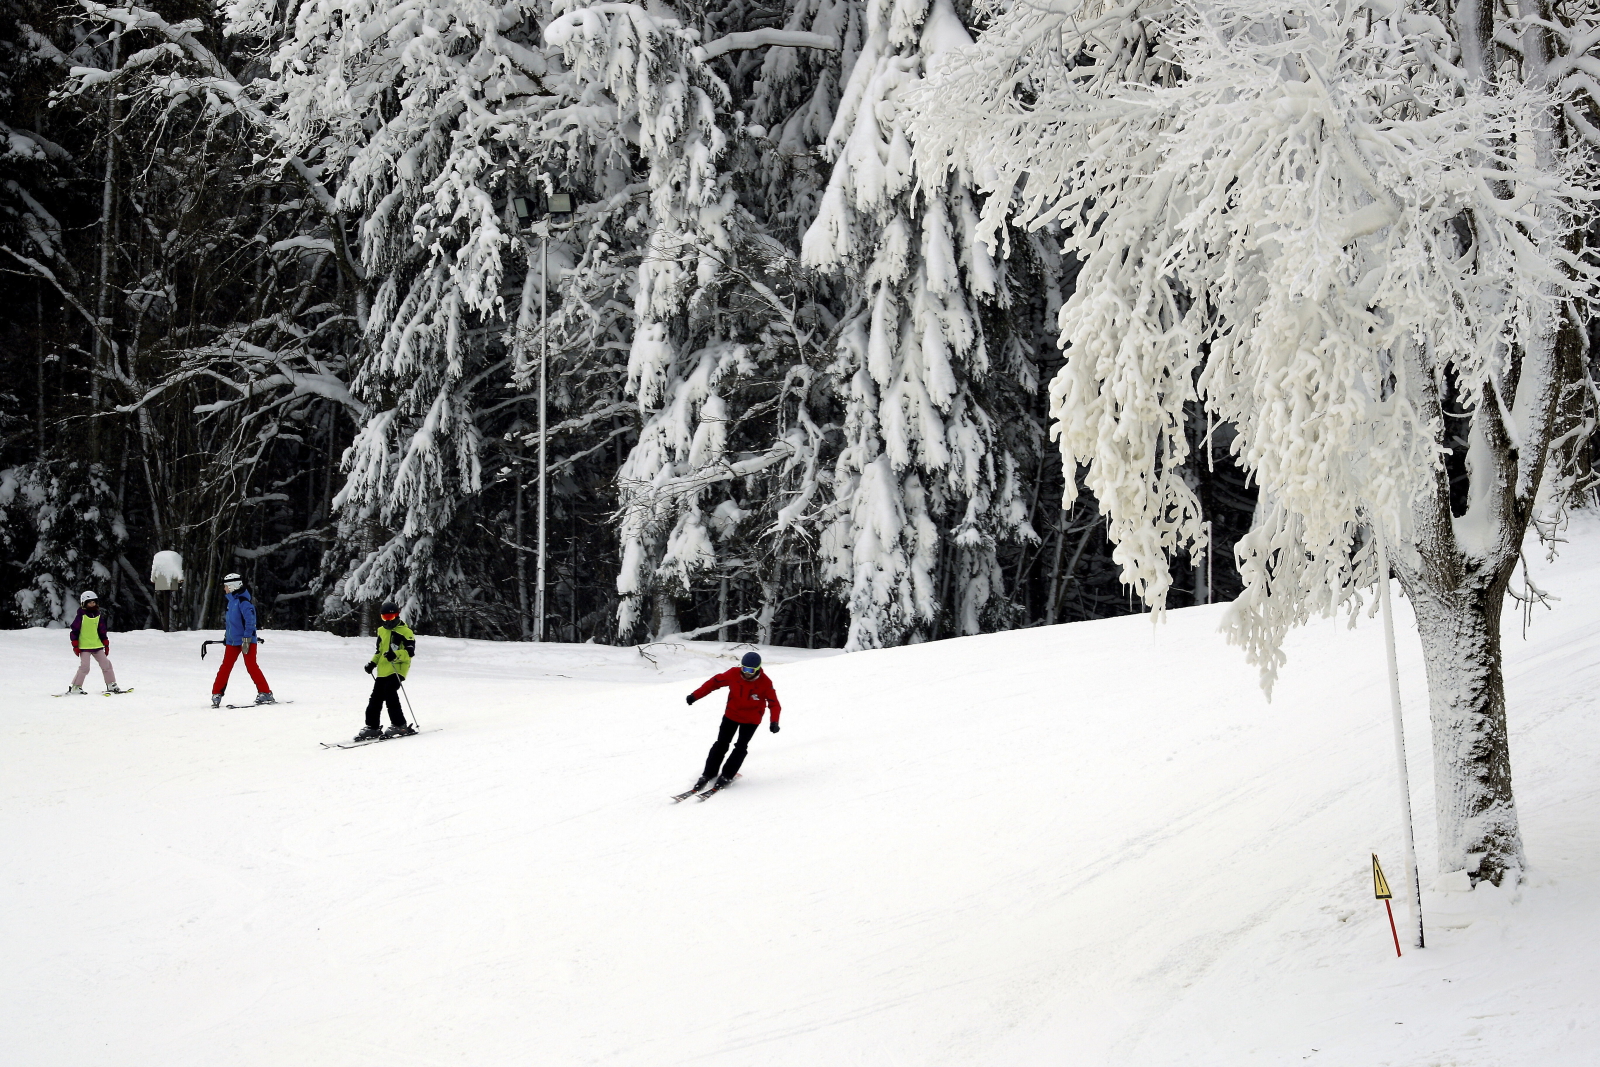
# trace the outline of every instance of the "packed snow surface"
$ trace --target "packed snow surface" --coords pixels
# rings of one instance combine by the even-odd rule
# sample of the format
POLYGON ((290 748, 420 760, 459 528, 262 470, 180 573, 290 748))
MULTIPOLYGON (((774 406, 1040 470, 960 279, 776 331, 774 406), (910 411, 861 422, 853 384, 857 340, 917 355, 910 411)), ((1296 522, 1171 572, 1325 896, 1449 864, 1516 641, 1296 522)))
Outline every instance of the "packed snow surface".
MULTIPOLYGON (((370 641, 267 630, 260 663, 286 707, 212 712, 206 700, 217 657, 199 660, 200 633, 114 635, 113 657, 129 696, 59 698, 73 665, 63 631, 0 632, 7 698, 0 719, 1 1027, 6 1065, 763 1065, 1585 1065, 1600 1062, 1600 712, 1600 523, 1585 522, 1553 566, 1529 552, 1537 581, 1562 599, 1528 629, 1508 611, 1506 654, 1517 793, 1533 872, 1515 891, 1425 892, 1429 947, 1397 959, 1369 874, 1374 851, 1398 886, 1402 866, 1381 626, 1320 623, 1296 634, 1274 703, 1264 701, 1252 670, 1215 633, 1223 607, 1023 631, 857 655, 764 649, 784 709, 781 734, 757 733, 742 781, 704 804, 666 800, 690 784, 716 729, 720 695, 686 708, 684 694, 744 649, 705 643, 628 648, 517 645, 423 637, 408 692, 428 734, 356 750, 323 750, 360 727, 370 641)), ((1433 882, 1429 744, 1419 648, 1401 600, 1401 662, 1425 885, 1433 882)), ((250 696, 242 669, 229 697, 250 696)))

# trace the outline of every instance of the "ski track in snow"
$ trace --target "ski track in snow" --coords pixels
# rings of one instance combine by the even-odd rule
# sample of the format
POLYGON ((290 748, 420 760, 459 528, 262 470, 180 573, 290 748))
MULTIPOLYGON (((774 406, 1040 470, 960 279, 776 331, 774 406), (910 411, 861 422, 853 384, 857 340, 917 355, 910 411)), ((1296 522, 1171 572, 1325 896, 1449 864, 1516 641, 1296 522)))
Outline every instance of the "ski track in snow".
MULTIPOLYGON (((114 662, 132 696, 52 700, 73 669, 61 631, 0 631, 8 697, 0 724, 0 944, 7 946, 0 1009, 5 1064, 21 1067, 417 1064, 1052 1065, 1320 1064, 1561 1067, 1600 1063, 1596 905, 1600 903, 1600 521, 1583 517, 1557 564, 1534 563, 1536 579, 1562 599, 1522 636, 1514 610, 1505 622, 1514 769, 1532 875, 1517 891, 1425 892, 1430 947, 1395 960, 1382 905, 1372 899, 1368 853, 1376 851, 1397 888, 1403 876, 1380 624, 1323 622, 1296 633, 1274 703, 1264 702, 1253 670, 1215 632, 1223 607, 1046 628, 857 655, 766 649, 784 710, 782 734, 757 733, 740 783, 705 804, 668 802, 692 781, 714 735, 722 696, 685 708, 682 696, 742 650, 703 642, 635 648, 513 645, 424 637, 408 691, 430 735, 352 750, 321 750, 360 727, 369 640, 268 631, 261 666, 289 707, 215 712, 204 706, 216 660, 198 660, 199 634, 118 634, 114 662)), ((1404 601, 1399 601, 1403 690, 1424 886, 1433 880, 1432 782, 1423 671, 1404 601)))

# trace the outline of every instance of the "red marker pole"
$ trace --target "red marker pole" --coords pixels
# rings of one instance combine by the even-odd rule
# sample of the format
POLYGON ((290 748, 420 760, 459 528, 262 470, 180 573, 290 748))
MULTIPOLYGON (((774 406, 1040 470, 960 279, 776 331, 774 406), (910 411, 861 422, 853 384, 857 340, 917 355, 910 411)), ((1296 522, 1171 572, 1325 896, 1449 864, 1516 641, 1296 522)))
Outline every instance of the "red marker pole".
POLYGON ((1388 884, 1376 854, 1372 855, 1372 870, 1375 898, 1384 901, 1398 958, 1402 955, 1391 904, 1392 892, 1388 884))
POLYGON ((1396 950, 1397 957, 1402 955, 1390 899, 1385 898, 1384 902, 1386 907, 1396 950))

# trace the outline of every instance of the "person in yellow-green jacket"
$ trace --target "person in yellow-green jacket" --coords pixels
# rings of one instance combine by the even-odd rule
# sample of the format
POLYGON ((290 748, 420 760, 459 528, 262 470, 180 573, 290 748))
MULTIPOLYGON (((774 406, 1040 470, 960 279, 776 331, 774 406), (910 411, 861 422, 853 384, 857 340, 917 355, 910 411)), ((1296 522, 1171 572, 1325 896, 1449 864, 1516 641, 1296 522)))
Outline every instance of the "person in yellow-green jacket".
POLYGON ((381 623, 377 631, 377 645, 375 653, 363 669, 374 676, 374 687, 366 709, 366 726, 355 736, 354 741, 367 741, 416 733, 415 727, 407 723, 401 707, 400 686, 408 673, 415 650, 416 633, 400 619, 398 605, 391 601, 383 604, 380 609, 381 623), (384 704, 388 705, 391 724, 385 732, 379 728, 381 713, 384 704))
POLYGON ((82 687, 90 669, 91 659, 99 665, 107 693, 122 693, 116 682, 115 673, 109 658, 109 624, 98 604, 97 593, 85 590, 80 597, 80 608, 68 631, 75 657, 79 659, 79 665, 67 691, 67 695, 82 695, 86 692, 82 687))

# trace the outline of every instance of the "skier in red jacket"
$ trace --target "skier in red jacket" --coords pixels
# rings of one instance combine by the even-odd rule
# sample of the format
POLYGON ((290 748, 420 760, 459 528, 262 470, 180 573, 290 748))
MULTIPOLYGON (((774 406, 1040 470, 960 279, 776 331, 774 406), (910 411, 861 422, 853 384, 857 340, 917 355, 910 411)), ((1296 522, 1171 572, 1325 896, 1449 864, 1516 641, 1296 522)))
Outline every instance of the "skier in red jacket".
POLYGON ((709 752, 702 776, 690 792, 697 792, 715 779, 715 787, 719 789, 727 785, 738 772, 746 756, 748 743, 762 721, 764 712, 769 706, 771 714, 770 731, 778 733, 781 707, 772 683, 761 668, 761 657, 755 651, 744 654, 740 666, 713 676, 685 699, 689 705, 717 689, 727 687, 729 691, 725 712, 716 741, 709 752), (736 733, 737 740, 725 764, 723 760, 736 733))

